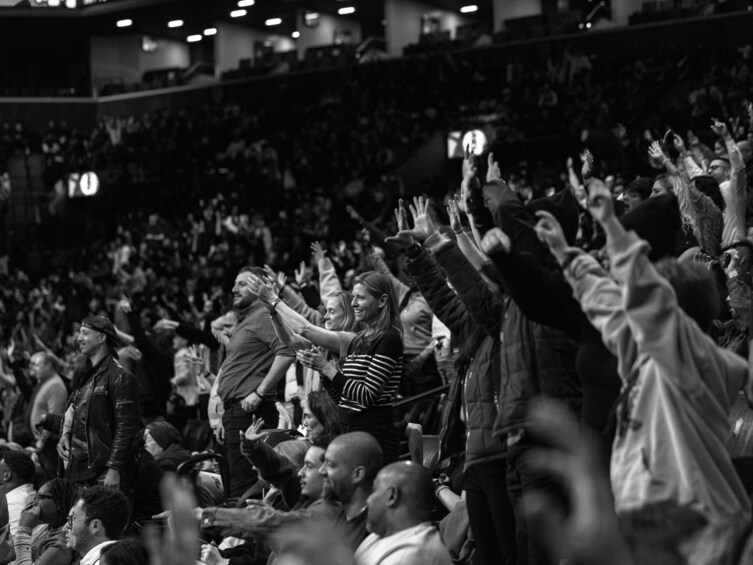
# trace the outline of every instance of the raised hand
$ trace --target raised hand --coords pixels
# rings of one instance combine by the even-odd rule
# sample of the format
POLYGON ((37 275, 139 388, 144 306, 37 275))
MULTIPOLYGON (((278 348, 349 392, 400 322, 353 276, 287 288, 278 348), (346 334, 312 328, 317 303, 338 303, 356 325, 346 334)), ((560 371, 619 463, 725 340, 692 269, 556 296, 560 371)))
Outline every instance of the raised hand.
POLYGON ((358 222, 362 222, 362 218, 358 212, 354 207, 350 205, 345 205, 345 209, 348 214, 350 218, 358 222))
POLYGON ((602 181, 596 179, 589 184, 589 194, 588 207, 590 212, 595 219, 602 224, 614 218, 614 207, 612 194, 602 181))
POLYGON ((256 416, 252 416, 252 420, 250 426, 246 429, 245 433, 239 430, 239 434, 241 435, 241 440, 252 442, 263 438, 266 434, 263 430, 264 424, 264 419, 256 416))
POLYGON ((462 173, 463 179, 475 176, 477 172, 476 160, 474 156, 469 149, 466 149, 463 161, 462 168, 462 173))
POLYGON ((551 213, 544 211, 537 211, 536 215, 539 219, 534 229, 539 240, 546 244, 555 257, 559 257, 564 254, 568 247, 564 232, 559 222, 551 213))
POLYGON ((317 263, 325 258, 327 253, 326 251, 318 241, 312 242, 310 247, 312 252, 312 257, 317 263))
POLYGON ((584 181, 590 179, 593 173, 593 169, 594 157, 590 150, 586 148, 580 156, 582 163, 582 167, 581 171, 582 177, 584 181))
POLYGON ((322 350, 318 348, 312 348, 305 350, 300 350, 295 353, 298 361, 305 366, 320 372, 324 369, 328 362, 322 350))
POLYGON ((301 261, 298 269, 294 270, 295 280, 299 287, 306 284, 310 283, 312 276, 312 270, 307 267, 305 262, 301 261))
POLYGON ((490 152, 488 156, 488 165, 486 177, 486 183, 496 180, 502 180, 502 176, 498 162, 494 159, 494 155, 490 152))
POLYGON ((667 158, 663 151, 659 142, 655 141, 650 144, 648 149, 648 153, 650 158, 654 159, 660 162, 667 158))
POLYGON ((511 240, 503 230, 495 227, 486 232, 481 242, 481 248, 484 253, 490 256, 501 252, 508 253, 511 248, 511 240))
POLYGON ((246 279, 250 289, 259 299, 268 306, 271 305, 272 301, 278 297, 278 292, 274 285, 250 273, 246 273, 246 279))
POLYGON ((397 234, 386 238, 385 241, 391 242, 407 248, 415 243, 415 239, 411 233, 408 220, 408 215, 402 199, 399 199, 398 207, 394 211, 395 217, 397 222, 398 230, 397 234))
POLYGON ((367 250, 371 248, 372 246, 371 235, 368 229, 364 228, 361 230, 361 234, 364 246, 367 250))
POLYGON ((463 229, 460 213, 459 202, 459 197, 457 194, 453 198, 448 199, 448 205, 446 209, 450 220, 450 225, 452 230, 456 233, 460 233, 463 229))
POLYGON ((421 196, 413 198, 413 203, 409 206, 414 222, 413 236, 421 242, 437 231, 436 227, 428 213, 430 200, 421 196))
POLYGON ((712 118, 712 122, 711 129, 716 135, 725 139, 729 137, 730 135, 728 130, 726 124, 722 122, 716 118, 712 118))

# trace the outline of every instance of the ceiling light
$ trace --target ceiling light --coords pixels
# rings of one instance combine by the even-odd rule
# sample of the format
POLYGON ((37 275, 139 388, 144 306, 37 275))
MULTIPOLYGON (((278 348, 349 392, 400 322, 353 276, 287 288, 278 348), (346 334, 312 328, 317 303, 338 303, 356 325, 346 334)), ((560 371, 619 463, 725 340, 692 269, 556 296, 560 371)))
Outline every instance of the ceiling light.
POLYGON ((282 19, 280 18, 270 18, 265 21, 265 25, 268 26, 273 26, 278 25, 282 23, 282 19))
POLYGON ((202 40, 202 35, 200 34, 194 34, 196 35, 191 35, 187 37, 187 41, 190 42, 197 42, 202 40))
POLYGON ((242 17, 246 15, 247 15, 247 11, 245 9, 241 9, 239 10, 235 10, 230 12, 230 17, 235 18, 242 17))
POLYGON ((351 14, 355 12, 355 7, 349 6, 350 7, 345 7, 338 9, 338 14, 342 15, 346 15, 351 14))
POLYGON ((184 23, 183 20, 173 20, 168 22, 167 26, 170 28, 177 28, 183 26, 184 23))
POLYGON ((238 3, 238 7, 242 8, 247 7, 253 6, 255 4, 255 0, 240 0, 238 3))
POLYGON ((116 26, 120 28, 128 27, 132 25, 133 21, 130 19, 124 19, 116 22, 116 26))
POLYGON ((460 8, 460 12, 463 13, 472 13, 478 11, 478 6, 476 5, 468 5, 460 8))
POLYGON ((292 34, 292 36, 294 39, 298 39, 300 36, 300 32, 298 31, 294 31, 292 34))
POLYGON ((310 21, 310 20, 314 20, 319 18, 319 13, 317 12, 306 12, 304 15, 305 20, 310 21))
POLYGON ((206 36, 211 36, 217 34, 217 29, 215 28, 208 28, 204 30, 203 33, 206 36))

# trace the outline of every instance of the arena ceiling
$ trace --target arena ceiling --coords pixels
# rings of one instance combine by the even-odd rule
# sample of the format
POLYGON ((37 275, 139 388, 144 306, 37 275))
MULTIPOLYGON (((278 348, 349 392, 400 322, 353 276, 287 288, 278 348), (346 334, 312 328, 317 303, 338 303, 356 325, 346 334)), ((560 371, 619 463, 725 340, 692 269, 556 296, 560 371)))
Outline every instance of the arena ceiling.
MULTIPOLYGON (((355 19, 361 23, 364 37, 384 35, 384 1, 377 0, 244 0, 226 0, 0 0, 0 18, 11 16, 34 17, 54 17, 84 19, 93 33, 104 33, 117 32, 116 22, 128 18, 133 22, 128 31, 163 37, 182 39, 191 34, 199 33, 217 21, 231 21, 236 24, 258 29, 269 29, 265 22, 277 17, 283 21, 274 27, 275 32, 290 34, 303 25, 295 16, 301 10, 335 15, 344 8, 351 7, 356 11, 343 17, 355 19), (233 18, 229 15, 236 10, 246 10, 245 15, 233 18), (180 20, 184 23, 178 27, 168 27, 168 22, 180 20), (59 6, 47 6, 50 2, 59 6)), ((481 20, 492 21, 492 0, 420 0, 422 4, 460 13, 463 6, 476 5, 478 10, 467 15, 481 20)))

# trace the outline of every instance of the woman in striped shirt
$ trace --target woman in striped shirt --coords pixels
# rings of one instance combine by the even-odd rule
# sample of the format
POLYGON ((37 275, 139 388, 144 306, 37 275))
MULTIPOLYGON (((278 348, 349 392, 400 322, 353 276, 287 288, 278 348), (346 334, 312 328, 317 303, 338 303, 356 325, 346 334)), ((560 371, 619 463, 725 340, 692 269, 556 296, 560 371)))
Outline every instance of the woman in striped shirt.
POLYGON ((338 403, 342 431, 365 431, 373 435, 382 447, 385 464, 396 460, 399 454, 399 437, 395 427, 392 406, 400 385, 403 355, 402 332, 398 309, 387 277, 374 271, 357 276, 354 283, 352 304, 359 333, 330 331, 290 316, 288 311, 270 291, 270 286, 258 281, 254 291, 270 308, 270 316, 280 315, 281 321, 315 345, 326 348, 341 356, 338 364, 326 360, 324 354, 316 348, 298 351, 297 356, 301 363, 318 371, 326 378, 321 380, 325 389, 338 403))

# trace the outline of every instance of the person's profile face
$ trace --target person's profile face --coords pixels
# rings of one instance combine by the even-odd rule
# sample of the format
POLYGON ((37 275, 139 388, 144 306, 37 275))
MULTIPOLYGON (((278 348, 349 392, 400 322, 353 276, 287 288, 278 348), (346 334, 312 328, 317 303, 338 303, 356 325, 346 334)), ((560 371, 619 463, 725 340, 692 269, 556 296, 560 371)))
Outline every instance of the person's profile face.
POLYGON ((323 483, 323 478, 319 471, 322 464, 324 453, 324 449, 320 447, 312 446, 308 450, 304 459, 304 464, 298 474, 301 487, 301 494, 311 499, 318 499, 322 497, 323 483))
POLYGON ((353 485, 350 466, 347 462, 346 452, 346 448, 340 445, 337 441, 333 441, 327 448, 324 459, 324 463, 320 467, 319 472, 323 479, 323 484, 322 497, 341 501, 346 500, 353 489, 353 485))
POLYGON ((375 479, 372 492, 368 498, 366 503, 368 511, 366 528, 370 532, 382 536, 385 532, 385 526, 387 503, 391 487, 380 472, 375 479))
POLYGON ((337 331, 342 330, 346 319, 346 314, 343 306, 342 301, 339 297, 332 297, 327 300, 326 311, 324 318, 325 325, 325 329, 337 331))

